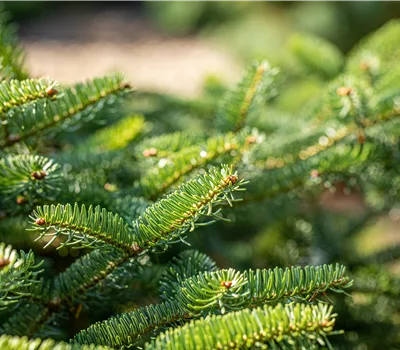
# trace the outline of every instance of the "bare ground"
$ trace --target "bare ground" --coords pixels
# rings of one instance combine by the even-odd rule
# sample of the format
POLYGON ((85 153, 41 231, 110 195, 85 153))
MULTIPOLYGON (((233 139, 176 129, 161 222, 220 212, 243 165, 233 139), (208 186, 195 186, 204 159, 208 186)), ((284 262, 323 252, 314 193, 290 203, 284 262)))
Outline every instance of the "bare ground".
POLYGON ((24 25, 21 29, 22 42, 26 50, 26 64, 34 76, 49 76, 61 82, 75 82, 117 71, 122 72, 138 89, 154 90, 188 96, 194 96, 201 90, 205 76, 215 75, 227 82, 234 81, 241 73, 240 65, 230 54, 208 41, 195 37, 174 38, 157 29, 134 9, 124 9, 95 11, 92 9, 65 13, 46 17, 46 21, 35 21, 24 25))

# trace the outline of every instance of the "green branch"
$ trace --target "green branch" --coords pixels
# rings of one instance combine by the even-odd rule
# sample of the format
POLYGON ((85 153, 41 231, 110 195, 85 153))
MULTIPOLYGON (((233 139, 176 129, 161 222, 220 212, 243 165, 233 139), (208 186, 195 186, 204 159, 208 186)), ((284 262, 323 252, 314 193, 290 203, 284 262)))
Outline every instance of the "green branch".
POLYGON ((217 124, 221 130, 226 131, 230 130, 236 132, 242 129, 249 114, 253 112, 269 99, 276 95, 275 80, 278 70, 270 67, 268 62, 264 61, 253 65, 245 75, 241 81, 234 90, 229 91, 219 107, 217 115, 217 124))
POLYGON ((79 206, 76 202, 73 207, 69 204, 63 205, 56 205, 37 207, 33 213, 32 220, 33 230, 41 232, 37 239, 49 236, 52 237, 45 246, 46 247, 62 236, 66 236, 66 241, 60 243, 59 248, 69 245, 75 245, 79 244, 80 247, 95 247, 98 243, 109 244, 121 249, 129 253, 132 252, 133 237, 127 225, 122 218, 115 214, 106 211, 98 206, 94 208, 91 205, 87 210, 85 205, 79 206))
POLYGON ((27 74, 23 66, 24 62, 24 55, 23 50, 19 44, 15 28, 12 24, 9 23, 8 13, 3 10, 3 6, 1 4, 0 13, 0 80, 7 79, 15 79, 22 80, 27 78, 27 74))
POLYGON ((33 284, 38 283, 37 276, 41 271, 37 270, 41 264, 35 264, 35 257, 31 251, 26 254, 22 251, 18 254, 16 250, 13 250, 11 246, 6 246, 3 242, 0 245, 0 310, 6 307, 10 304, 16 303, 20 298, 24 296, 26 297, 30 295, 30 291, 28 288, 33 284))
POLYGON ((243 310, 222 316, 213 316, 195 321, 175 329, 171 329, 160 335, 154 340, 146 344, 145 349, 149 350, 158 349, 162 350, 207 349, 229 348, 240 349, 265 346, 269 348, 286 347, 295 349, 302 348, 309 349, 318 344, 325 345, 327 336, 333 334, 336 314, 332 314, 332 308, 324 304, 313 305, 295 304, 279 305, 274 308, 267 306, 253 310, 243 310))
POLYGON ((243 184, 243 180, 238 181, 238 175, 231 169, 224 165, 221 170, 212 169, 207 173, 185 183, 180 186, 178 190, 165 197, 147 209, 133 224, 133 228, 136 242, 139 250, 147 249, 151 247, 167 244, 182 237, 187 231, 191 231, 197 226, 204 225, 204 223, 196 223, 202 216, 210 216, 213 220, 207 224, 213 223, 217 219, 222 219, 219 215, 220 210, 213 212, 213 207, 220 205, 227 202, 230 204, 234 201, 233 192, 242 190, 239 186, 243 184))
POLYGON ((51 339, 41 340, 43 339, 30 339, 27 337, 13 337, 6 335, 2 335, 0 338, 0 348, 3 350, 111 350, 110 348, 101 346, 82 346, 72 345, 62 342, 57 342, 51 339))
POLYGON ((163 297, 168 299, 163 303, 158 305, 152 305, 129 312, 98 323, 79 333, 73 340, 79 343, 86 344, 91 343, 119 347, 127 346, 131 344, 141 336, 162 326, 177 321, 184 321, 188 319, 207 315, 211 312, 218 313, 224 313, 250 307, 252 308, 271 302, 285 302, 296 300, 309 302, 328 291, 339 293, 351 286, 352 282, 345 274, 345 268, 341 266, 323 265, 325 266, 314 267, 283 269, 248 271, 242 273, 233 269, 210 272, 203 272, 175 283, 169 290, 165 291, 165 283, 162 282, 163 290, 163 297))
POLYGON ((139 184, 140 189, 146 197, 155 200, 161 195, 165 193, 182 178, 195 170, 205 166, 205 165, 217 160, 219 157, 224 156, 227 158, 232 158, 231 151, 239 150, 244 142, 243 137, 241 139, 233 134, 229 133, 225 135, 210 138, 204 146, 193 146, 179 152, 164 160, 166 164, 160 165, 160 162, 147 172, 142 178, 139 184))
POLYGON ((160 282, 160 294, 163 299, 173 299, 182 282, 187 278, 194 276, 202 272, 207 271, 209 272, 216 271, 218 268, 215 262, 207 255, 196 250, 185 250, 172 259, 163 273, 160 282))
POLYGON ((18 204, 22 204, 26 202, 33 204, 34 200, 38 198, 45 198, 52 199, 56 193, 60 190, 60 178, 59 165, 55 163, 50 159, 36 155, 9 155, 0 160, 0 192, 6 198, 11 199, 18 204), (20 199, 21 203, 17 203, 20 199))
POLYGON ((16 143, 27 139, 38 134, 42 135, 50 129, 74 117, 79 120, 86 114, 92 113, 111 97, 132 90, 128 84, 124 83, 122 77, 118 75, 107 77, 97 78, 92 81, 85 84, 77 84, 71 88, 62 89, 62 93, 53 103, 42 103, 39 101, 31 108, 15 112, 12 119, 10 119, 10 125, 15 129, 13 134, 6 140, 0 142, 0 149, 10 146, 16 143))

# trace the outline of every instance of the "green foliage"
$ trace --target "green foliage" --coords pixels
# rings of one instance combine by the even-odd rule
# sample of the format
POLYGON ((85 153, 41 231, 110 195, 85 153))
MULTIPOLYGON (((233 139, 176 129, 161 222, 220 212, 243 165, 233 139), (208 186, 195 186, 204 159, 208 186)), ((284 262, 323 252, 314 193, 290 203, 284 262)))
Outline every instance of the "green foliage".
POLYGON ((115 215, 98 206, 94 208, 91 205, 87 210, 84 204, 81 208, 76 202, 74 206, 68 204, 64 206, 63 205, 38 207, 34 213, 32 226, 40 230, 40 237, 52 235, 52 239, 47 243, 45 247, 50 245, 58 238, 63 235, 66 235, 66 241, 60 244, 59 249, 66 245, 71 245, 78 244, 84 247, 95 246, 99 241, 103 243, 115 245, 117 247, 130 251, 133 243, 126 222, 116 214, 115 215))
POLYGON ((206 258, 194 250, 181 254, 172 266, 181 266, 175 277, 169 269, 161 280, 161 294, 166 301, 157 305, 152 305, 132 311, 93 325, 76 336, 73 341, 84 344, 110 345, 116 347, 127 346, 149 332, 161 327, 178 321, 182 322, 189 319, 216 313, 224 313, 250 307, 253 308, 268 302, 290 300, 306 301, 310 299, 315 299, 319 293, 323 293, 327 291, 342 292, 344 288, 351 286, 351 282, 345 274, 342 266, 328 266, 285 269, 263 270, 239 272, 232 269, 226 270, 216 270, 215 264, 207 258, 201 265, 198 261, 200 257, 206 258), (182 263, 184 258, 189 261, 188 269, 184 269, 182 263), (202 272, 192 275, 200 269, 214 272, 202 272))
MULTIPOLYGON (((245 144, 245 139, 242 134, 238 136, 234 134, 229 133, 225 135, 209 138, 204 145, 200 145, 190 146, 161 160, 147 171, 139 186, 144 196, 152 199, 156 199, 162 194, 168 191, 168 189, 180 180, 195 170, 206 166, 207 164, 223 160, 224 161, 229 160, 232 162, 235 152, 243 149, 245 144)), ((154 147, 155 154, 157 151, 154 147)))
MULTIPOLYGON (((0 140, 0 239, 30 253, 17 253, 5 244, 0 245, 0 333, 30 338, 0 337, 1 348, 64 349, 138 348, 151 349, 278 348, 286 349, 330 347, 326 337, 345 330, 344 336, 330 338, 335 348, 372 350, 398 348, 398 278, 393 271, 398 261, 398 244, 363 254, 357 235, 380 218, 395 222, 399 216, 399 109, 398 22, 391 22, 363 41, 346 58, 331 44, 308 34, 292 38, 288 60, 277 60, 279 69, 264 61, 252 65, 237 86, 230 90, 218 83, 209 84, 201 96, 192 100, 144 91, 127 100, 131 87, 117 74, 66 87, 49 79, 28 79, 22 73, 18 52, 0 47, 1 66, 0 105, 2 133, 0 140), (31 248, 44 262, 40 280, 31 248), (204 251, 182 249, 187 244, 204 251), (340 316, 336 322, 330 302, 340 316), (376 329, 378 341, 371 339, 376 329), (71 339, 69 344, 58 341, 71 339)), ((9 47, 18 47, 7 26, 0 37, 9 47)))
POLYGON ((36 135, 42 135, 55 130, 67 127, 81 120, 89 120, 104 104, 111 103, 115 97, 124 94, 124 92, 131 90, 130 86, 125 83, 120 75, 112 75, 112 76, 101 78, 97 78, 84 84, 79 83, 70 88, 63 89, 62 93, 54 102, 39 101, 31 106, 23 109, 17 109, 10 114, 8 127, 10 136, 6 139, 0 142, 0 148, 8 147, 18 142, 24 141, 31 138, 36 135))
POLYGON ((55 83, 49 79, 43 78, 38 80, 34 79, 19 81, 18 80, 4 81, 0 84, 0 114, 3 114, 14 108, 33 101, 44 98, 51 98, 55 96, 57 92, 54 87, 55 83))
POLYGON ((253 65, 251 69, 247 72, 236 88, 228 93, 220 105, 218 111, 216 119, 218 128, 222 131, 237 131, 243 128, 249 115, 260 110, 263 105, 268 100, 272 98, 277 94, 276 81, 277 69, 270 67, 269 63, 265 61, 253 65))
POLYGON ((23 66, 24 56, 23 51, 18 42, 14 26, 9 23, 8 14, 3 11, 3 7, 1 4, 0 11, 0 25, 1 29, 0 34, 0 80, 16 79, 21 80, 26 79, 27 74, 23 66))
POLYGON ((286 348, 291 349, 304 348, 311 349, 317 346, 326 344, 326 337, 331 334, 336 315, 332 313, 332 308, 322 304, 317 305, 289 304, 285 306, 279 305, 274 308, 267 306, 253 310, 243 310, 223 316, 214 316, 189 323, 185 326, 167 331, 151 342, 147 349, 196 349, 200 348, 207 349, 231 347, 242 348, 260 347, 264 345, 273 348, 286 348))
POLYGON ((141 116, 130 116, 120 120, 115 124, 109 127, 101 129, 95 133, 92 137, 80 146, 80 150, 83 151, 89 148, 96 152, 100 152, 116 150, 124 148, 141 134, 145 125, 144 118, 141 116))
POLYGON ((10 246, 6 246, 3 242, 0 245, 0 308, 3 308, 10 304, 17 303, 22 296, 30 295, 26 288, 39 281, 35 278, 39 272, 37 269, 41 264, 35 264, 35 259, 33 254, 30 250, 26 255, 22 250, 20 254, 10 246))
POLYGON ((309 35, 303 35, 295 35, 290 39, 289 46, 296 59, 305 70, 307 73, 316 74, 325 79, 332 79, 339 74, 344 62, 344 59, 340 51, 333 45, 328 42, 323 40, 320 38, 309 35))
POLYGON ((186 232, 194 230, 196 226, 200 226, 212 223, 217 219, 221 219, 220 213, 220 209, 213 211, 215 207, 226 202, 230 204, 236 200, 233 196, 233 192, 242 190, 239 186, 243 184, 243 180, 239 180, 237 173, 233 172, 233 169, 223 165, 221 170, 212 169, 207 173, 185 183, 181 185, 179 189, 156 203, 145 211, 134 224, 134 232, 136 241, 139 249, 145 249, 146 247, 161 246, 166 243, 179 239, 183 239, 186 232), (197 220, 205 215, 213 219, 206 223, 197 223, 197 220))
POLYGON ((26 337, 13 337, 2 335, 0 338, 0 345, 1 349, 8 350, 106 350, 111 348, 99 346, 84 346, 72 345, 62 342, 56 342, 50 339, 44 340, 38 339, 30 340, 26 337))
POLYGON ((55 198, 60 188, 60 176, 59 165, 52 160, 38 155, 9 155, 0 160, 0 192, 3 196, 0 200, 0 206, 10 205, 19 206, 27 204, 31 207, 32 205, 37 204, 39 199, 46 199, 50 200, 55 198))
POLYGON ((185 250, 172 260, 171 262, 164 272, 160 281, 160 296, 165 299, 173 299, 176 291, 182 282, 184 280, 189 277, 194 276, 201 272, 207 271, 211 272, 217 270, 218 268, 215 262, 205 254, 194 250, 185 250))

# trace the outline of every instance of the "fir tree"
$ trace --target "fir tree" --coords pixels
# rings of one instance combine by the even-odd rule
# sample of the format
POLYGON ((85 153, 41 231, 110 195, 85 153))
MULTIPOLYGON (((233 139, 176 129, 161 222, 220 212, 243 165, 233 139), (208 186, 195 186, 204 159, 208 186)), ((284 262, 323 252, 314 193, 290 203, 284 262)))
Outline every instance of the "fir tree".
POLYGON ((354 252, 353 237, 374 220, 387 214, 399 217, 400 53, 400 22, 393 21, 366 38, 345 57, 335 47, 321 39, 303 35, 291 38, 289 58, 278 69, 263 61, 253 64, 234 88, 209 85, 200 99, 187 101, 172 96, 136 91, 119 73, 66 87, 48 78, 32 78, 23 66, 23 53, 4 13, 0 17, 0 136, 0 252, 0 349, 235 349, 254 348, 305 349, 329 347, 382 349, 399 347, 399 282, 387 266, 400 256, 398 246, 365 257, 354 252), (318 202, 329 190, 363 196, 366 205, 360 215, 333 214, 318 202), (251 268, 250 242, 257 261, 256 269, 251 268), (304 82, 311 73, 314 88, 308 90, 304 82), (227 268, 229 262, 238 269, 227 268))

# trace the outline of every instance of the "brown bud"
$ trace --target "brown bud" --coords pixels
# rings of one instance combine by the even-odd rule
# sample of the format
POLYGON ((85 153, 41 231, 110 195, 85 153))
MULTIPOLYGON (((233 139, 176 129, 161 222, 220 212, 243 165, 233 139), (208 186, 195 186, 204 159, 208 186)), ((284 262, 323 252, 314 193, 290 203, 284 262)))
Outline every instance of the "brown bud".
POLYGON ((46 94, 50 97, 51 97, 55 96, 58 92, 59 91, 53 88, 54 87, 50 87, 46 89, 46 94))
POLYGON ((45 171, 42 170, 38 171, 32 172, 31 177, 37 180, 41 180, 47 176, 48 175, 45 171))
POLYGON ((310 174, 310 175, 312 178, 316 178, 320 175, 319 174, 318 170, 314 169, 313 169, 310 174))
POLYGON ((143 151, 143 156, 145 157, 149 157, 156 156, 157 154, 157 150, 154 148, 149 148, 151 149, 147 149, 143 151))
POLYGON ((232 281, 222 281, 221 284, 221 286, 223 286, 229 289, 232 285, 232 281))
POLYGON ((108 192, 113 192, 117 190, 117 186, 115 184, 109 183, 105 183, 104 186, 105 190, 110 191, 108 192))
POLYGON ((1 269, 8 265, 10 262, 9 260, 2 257, 0 259, 0 269, 1 269))
POLYGON ((366 71, 370 68, 370 65, 365 61, 361 61, 359 66, 361 70, 366 71))
POLYGON ((35 223, 40 226, 41 226, 45 224, 45 219, 43 218, 37 218, 35 221, 35 223))
POLYGON ((336 91, 337 95, 342 96, 346 96, 350 95, 351 91, 352 93, 352 88, 343 86, 344 87, 339 87, 336 91))
POLYGON ((234 184, 237 182, 238 178, 237 176, 233 175, 229 175, 228 178, 231 183, 234 184))
POLYGON ((127 83, 122 83, 120 87, 123 89, 129 89, 133 87, 128 83, 126 82, 127 83))
POLYGON ((16 199, 16 203, 19 205, 25 204, 27 202, 26 198, 22 196, 18 196, 16 199))
POLYGON ((248 138, 247 136, 246 143, 249 144, 253 144, 257 142, 257 137, 255 136, 249 136, 248 138))
POLYGON ((140 253, 142 250, 137 243, 133 243, 131 246, 131 249, 134 254, 140 253))

